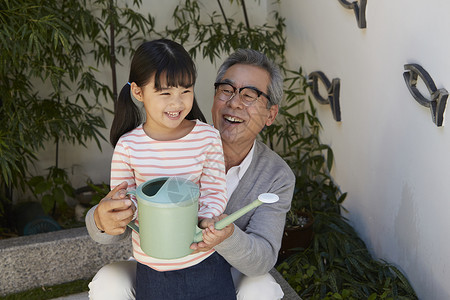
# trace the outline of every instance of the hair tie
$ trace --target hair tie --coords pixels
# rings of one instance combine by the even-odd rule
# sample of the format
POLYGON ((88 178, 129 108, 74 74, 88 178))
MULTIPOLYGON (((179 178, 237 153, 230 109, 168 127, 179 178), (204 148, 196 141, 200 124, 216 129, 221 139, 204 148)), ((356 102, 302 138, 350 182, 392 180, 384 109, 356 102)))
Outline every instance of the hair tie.
POLYGON ((130 82, 127 82, 128 85, 131 86, 130 82))

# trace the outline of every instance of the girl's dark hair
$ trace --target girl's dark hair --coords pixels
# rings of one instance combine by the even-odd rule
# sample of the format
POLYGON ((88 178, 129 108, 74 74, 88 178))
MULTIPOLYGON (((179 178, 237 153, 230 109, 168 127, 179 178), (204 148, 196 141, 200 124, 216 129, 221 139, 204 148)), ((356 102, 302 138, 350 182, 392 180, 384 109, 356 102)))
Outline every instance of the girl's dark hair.
MULTIPOLYGON (((195 65, 192 59, 185 49, 179 44, 173 41, 164 39, 145 42, 136 50, 131 63, 129 78, 128 83, 134 82, 140 87, 144 87, 150 80, 153 75, 155 75, 155 87, 157 90, 161 89, 161 76, 165 76, 163 82, 169 87, 189 87, 194 85, 196 80, 196 70, 195 65)), ((131 131, 142 123, 142 119, 140 109, 134 103, 131 97, 130 85, 127 83, 122 89, 115 104, 115 113, 110 133, 110 141, 114 148, 120 137, 127 132, 131 131)), ((191 120, 198 119, 207 122, 199 107, 194 96, 193 106, 186 119, 191 120)))

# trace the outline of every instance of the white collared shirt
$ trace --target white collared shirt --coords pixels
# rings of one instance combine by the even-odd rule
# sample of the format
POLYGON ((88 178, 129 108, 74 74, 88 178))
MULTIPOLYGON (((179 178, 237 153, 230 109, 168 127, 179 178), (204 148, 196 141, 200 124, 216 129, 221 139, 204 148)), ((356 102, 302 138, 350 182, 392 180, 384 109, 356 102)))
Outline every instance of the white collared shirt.
POLYGON ((234 192, 238 185, 241 179, 244 175, 251 163, 253 156, 256 140, 255 140, 253 145, 251 149, 240 165, 230 168, 226 174, 226 179, 227 193, 228 199, 230 199, 233 192, 234 192))

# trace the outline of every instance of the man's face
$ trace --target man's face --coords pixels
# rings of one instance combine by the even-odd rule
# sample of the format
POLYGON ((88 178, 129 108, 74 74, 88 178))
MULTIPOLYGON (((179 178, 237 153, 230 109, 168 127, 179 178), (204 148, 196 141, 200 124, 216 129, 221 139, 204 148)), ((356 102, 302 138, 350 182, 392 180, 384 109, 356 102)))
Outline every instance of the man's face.
MULTIPOLYGON (((233 98, 227 101, 221 100, 218 92, 216 92, 212 109, 212 116, 214 125, 219 131, 224 144, 231 144, 244 146, 253 143, 259 133, 264 127, 272 124, 278 112, 278 107, 276 104, 267 110, 268 99, 262 95, 251 106, 245 106, 241 100, 240 95, 236 94, 233 98)), ((260 67, 242 64, 236 64, 228 69, 221 80, 221 82, 227 82, 239 90, 241 87, 252 87, 267 94, 267 88, 270 81, 269 73, 260 67)))

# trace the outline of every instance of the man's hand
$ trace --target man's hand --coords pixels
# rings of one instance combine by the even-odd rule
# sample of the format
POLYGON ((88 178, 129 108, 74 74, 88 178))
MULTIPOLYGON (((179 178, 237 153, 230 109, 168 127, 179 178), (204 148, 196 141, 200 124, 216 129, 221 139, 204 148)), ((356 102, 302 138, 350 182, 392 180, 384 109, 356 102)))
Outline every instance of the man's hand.
POLYGON ((94 219, 98 229, 103 231, 108 234, 113 235, 118 235, 125 232, 127 224, 132 220, 135 209, 136 209, 126 194, 127 182, 122 182, 106 195, 100 202, 94 212, 94 219))
MULTIPOLYGON (((231 236, 234 231, 234 225, 233 223, 220 230, 214 229, 214 225, 211 224, 206 228, 202 230, 203 236, 203 241, 198 243, 191 244, 190 249, 195 250, 194 253, 199 252, 204 252, 208 251, 216 246, 222 242, 230 236, 231 236)), ((218 217, 214 217, 214 221, 217 222, 228 215, 224 214, 218 217)))

